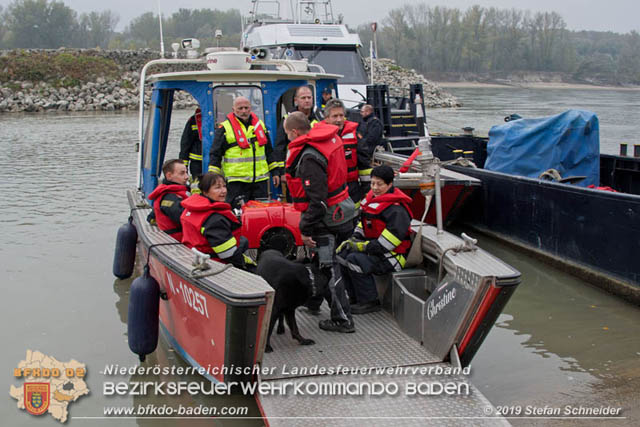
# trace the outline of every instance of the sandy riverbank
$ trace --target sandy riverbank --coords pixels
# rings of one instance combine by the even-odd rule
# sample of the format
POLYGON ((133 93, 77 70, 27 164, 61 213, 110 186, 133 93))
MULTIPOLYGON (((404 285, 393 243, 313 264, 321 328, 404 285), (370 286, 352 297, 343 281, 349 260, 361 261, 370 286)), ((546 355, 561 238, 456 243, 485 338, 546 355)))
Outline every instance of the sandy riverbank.
POLYGON ((609 86, 603 86, 583 84, 547 82, 524 82, 507 84, 472 82, 434 82, 438 85, 445 88, 520 88, 543 89, 571 89, 594 90, 615 90, 636 91, 640 91, 640 86, 629 87, 609 86))

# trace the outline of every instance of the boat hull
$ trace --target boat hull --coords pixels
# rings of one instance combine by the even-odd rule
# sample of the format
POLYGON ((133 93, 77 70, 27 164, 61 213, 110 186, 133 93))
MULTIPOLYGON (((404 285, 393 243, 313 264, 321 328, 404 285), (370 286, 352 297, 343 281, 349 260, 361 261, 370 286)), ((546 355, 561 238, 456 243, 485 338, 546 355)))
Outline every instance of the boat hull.
POLYGON ((195 272, 192 263, 194 256, 189 249, 146 221, 147 209, 135 208, 140 201, 136 192, 129 192, 129 201, 132 208, 133 223, 137 230, 139 238, 137 250, 142 263, 148 264, 150 275, 158 282, 162 297, 159 304, 160 329, 170 345, 202 375, 215 382, 248 382, 254 379, 254 368, 262 359, 274 293, 273 289, 260 277, 213 260, 208 260, 209 270, 195 272))
POLYGON ((560 265, 571 268, 571 272, 596 285, 636 303, 640 303, 640 265, 637 261, 637 255, 640 251, 640 196, 631 194, 609 192, 515 176, 479 169, 474 169, 451 166, 452 170, 462 172, 482 180, 482 188, 470 197, 460 219, 465 222, 542 254, 560 265))
MULTIPOLYGON (((159 309, 161 331, 171 346, 189 363, 196 368, 201 369, 201 374, 211 380, 217 382, 252 381, 251 369, 257 362, 261 326, 264 321, 267 308, 266 304, 244 303, 235 303, 215 295, 178 274, 152 254, 149 264, 151 276, 155 278, 166 295, 166 299, 161 300, 159 309), (222 367, 238 368, 231 372, 225 371, 222 367)), ((149 253, 141 245, 141 253, 149 253)))

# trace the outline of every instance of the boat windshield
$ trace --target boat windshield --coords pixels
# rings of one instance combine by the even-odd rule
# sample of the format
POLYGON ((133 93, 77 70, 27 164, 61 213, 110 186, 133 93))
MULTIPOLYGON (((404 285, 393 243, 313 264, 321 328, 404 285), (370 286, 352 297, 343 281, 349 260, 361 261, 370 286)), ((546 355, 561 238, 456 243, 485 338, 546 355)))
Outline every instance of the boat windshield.
POLYGON ((256 114, 260 120, 264 120, 264 110, 262 92, 260 88, 255 86, 219 86, 214 88, 213 95, 213 100, 215 116, 215 125, 217 126, 225 120, 227 115, 231 112, 234 99, 240 96, 247 98, 251 104, 252 112, 256 114))
POLYGON ((321 65, 327 73, 344 75, 337 82, 344 84, 367 84, 367 76, 361 59, 357 51, 354 47, 341 48, 337 47, 317 46, 295 46, 295 52, 294 59, 308 59, 309 63, 321 65))

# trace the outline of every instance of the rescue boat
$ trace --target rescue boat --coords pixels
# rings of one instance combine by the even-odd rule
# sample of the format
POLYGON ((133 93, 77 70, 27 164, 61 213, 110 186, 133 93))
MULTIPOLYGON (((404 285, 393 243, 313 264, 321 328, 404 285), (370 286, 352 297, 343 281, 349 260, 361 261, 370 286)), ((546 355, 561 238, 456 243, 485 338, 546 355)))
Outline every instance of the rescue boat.
MULTIPOLYGON (((338 334, 319 330, 316 316, 298 312, 300 332, 316 341, 316 346, 300 346, 281 336, 271 336, 274 353, 264 353, 275 291, 260 277, 193 252, 145 220, 152 209, 147 197, 158 184, 169 136, 174 91, 186 91, 194 97, 202 110, 203 170, 207 169, 214 127, 230 110, 234 97, 242 95, 250 100, 254 112, 263 120, 273 136, 286 111, 294 108, 291 102, 297 86, 308 85, 316 95, 340 78, 300 61, 252 59, 249 53, 210 50, 205 58, 154 60, 144 66, 140 80, 140 121, 138 151, 138 177, 127 194, 130 221, 119 230, 114 267, 115 275, 126 278, 137 252, 144 273, 133 282, 129 302, 129 346, 142 359, 155 350, 159 334, 189 363, 210 381, 229 384, 265 382, 279 389, 283 383, 343 383, 392 382, 397 386, 438 383, 439 377, 423 372, 454 369, 456 381, 466 384, 472 392, 440 399, 413 397, 407 393, 389 394, 378 400, 345 395, 338 401, 327 395, 314 400, 314 417, 332 417, 331 405, 344 405, 345 424, 352 417, 365 417, 383 401, 386 417, 410 417, 409 422, 419 423, 426 417, 438 415, 444 403, 466 416, 486 417, 490 402, 465 379, 461 369, 467 367, 520 281, 520 272, 478 247, 475 240, 467 236, 456 236, 443 230, 447 193, 454 186, 470 187, 475 180, 442 170, 438 159, 430 155, 428 138, 419 138, 420 153, 408 174, 400 174, 394 184, 422 197, 422 212, 433 212, 436 227, 417 220, 411 224, 417 235, 418 259, 415 267, 377 278, 384 310, 356 318, 356 334, 338 334), (146 77, 150 66, 177 66, 195 70, 159 72, 146 77), (145 87, 152 89, 149 105, 145 109, 145 87), (390 375, 384 369, 407 369, 390 375)), ((243 232, 255 250, 278 246, 284 252, 301 244, 297 224, 299 216, 285 201, 250 201, 242 210, 243 232)), ((290 417, 300 417, 309 397, 259 393, 255 395, 266 420, 273 425, 290 417)))

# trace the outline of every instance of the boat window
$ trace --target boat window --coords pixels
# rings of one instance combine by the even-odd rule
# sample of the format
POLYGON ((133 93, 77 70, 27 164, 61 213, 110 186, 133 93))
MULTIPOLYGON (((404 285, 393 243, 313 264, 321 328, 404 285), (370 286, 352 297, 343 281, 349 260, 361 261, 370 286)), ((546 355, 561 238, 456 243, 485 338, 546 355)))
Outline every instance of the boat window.
MULTIPOLYGON (((276 111, 278 112, 277 117, 277 121, 278 127, 284 119, 286 115, 293 111, 296 111, 296 108, 294 100, 298 87, 294 87, 289 89, 282 95, 278 101, 276 111)), ((313 105, 316 106, 316 101, 315 94, 316 90, 314 85, 310 84, 308 86, 311 91, 314 98, 313 105)))
POLYGON ((226 117, 232 110, 233 103, 236 98, 242 96, 250 100, 252 111, 262 120, 264 120, 264 112, 262 91, 259 87, 253 86, 217 86, 213 92, 213 102, 216 127, 226 119, 226 117))
POLYGON ((318 64, 323 67, 326 73, 337 74, 344 75, 337 82, 344 84, 367 84, 367 76, 361 59, 357 51, 353 48, 342 49, 333 47, 329 49, 326 47, 306 47, 296 46, 294 59, 308 59, 309 63, 318 64))

